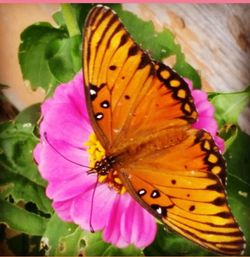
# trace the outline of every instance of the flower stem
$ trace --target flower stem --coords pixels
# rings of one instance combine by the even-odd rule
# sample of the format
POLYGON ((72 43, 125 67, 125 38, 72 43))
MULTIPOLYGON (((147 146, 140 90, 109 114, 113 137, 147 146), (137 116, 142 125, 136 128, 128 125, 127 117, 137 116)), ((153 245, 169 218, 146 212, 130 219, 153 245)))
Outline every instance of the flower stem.
POLYGON ((81 34, 77 23, 75 12, 71 4, 61 4, 62 12, 66 25, 70 38, 71 37, 81 34))

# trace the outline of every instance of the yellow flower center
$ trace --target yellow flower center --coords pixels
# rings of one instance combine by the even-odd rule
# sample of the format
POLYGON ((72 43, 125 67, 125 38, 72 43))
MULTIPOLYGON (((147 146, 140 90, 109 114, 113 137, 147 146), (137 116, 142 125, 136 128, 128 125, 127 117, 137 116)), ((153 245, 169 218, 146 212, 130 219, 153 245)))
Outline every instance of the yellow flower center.
MULTIPOLYGON (((87 151, 89 154, 89 167, 94 168, 97 161, 101 161, 105 156, 105 150, 97 139, 95 134, 91 133, 89 137, 89 139, 84 145, 88 147, 87 151)), ((122 194, 126 192, 126 188, 124 187, 120 178, 117 171, 115 170, 110 170, 107 175, 99 175, 98 173, 98 179, 99 183, 107 183, 109 187, 114 189, 117 193, 122 194)))
POLYGON ((91 168, 94 168, 97 161, 99 161, 105 157, 105 150, 97 139, 95 133, 91 133, 89 137, 89 139, 84 145, 88 147, 87 151, 89 154, 89 164, 91 168))

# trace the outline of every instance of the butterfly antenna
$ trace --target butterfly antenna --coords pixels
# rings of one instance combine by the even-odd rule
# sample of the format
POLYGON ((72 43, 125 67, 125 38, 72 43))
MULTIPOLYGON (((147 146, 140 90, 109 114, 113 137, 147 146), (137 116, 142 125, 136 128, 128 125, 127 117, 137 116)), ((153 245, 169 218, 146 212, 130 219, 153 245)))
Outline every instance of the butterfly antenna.
POLYGON ((87 168, 90 170, 86 172, 88 172, 94 170, 88 166, 84 165, 81 164, 76 162, 69 159, 55 148, 48 139, 47 134, 48 133, 44 132, 44 137, 46 141, 53 150, 63 158, 68 161, 72 163, 82 167, 87 168))
POLYGON ((92 225, 92 217, 93 211, 94 205, 93 207, 94 203, 94 197, 96 190, 98 182, 98 174, 97 177, 94 187, 93 193, 91 199, 91 204, 90 215, 89 224, 91 233, 94 233, 95 231, 92 225))

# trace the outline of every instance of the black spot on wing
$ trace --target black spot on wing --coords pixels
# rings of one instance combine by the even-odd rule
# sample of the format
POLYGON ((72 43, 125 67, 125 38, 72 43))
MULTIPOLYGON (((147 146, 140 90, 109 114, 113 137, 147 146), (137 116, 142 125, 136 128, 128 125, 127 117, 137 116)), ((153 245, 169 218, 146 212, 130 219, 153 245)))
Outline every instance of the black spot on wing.
POLYGON ((108 67, 110 68, 109 69, 113 71, 116 70, 117 66, 113 65, 112 65, 108 67))

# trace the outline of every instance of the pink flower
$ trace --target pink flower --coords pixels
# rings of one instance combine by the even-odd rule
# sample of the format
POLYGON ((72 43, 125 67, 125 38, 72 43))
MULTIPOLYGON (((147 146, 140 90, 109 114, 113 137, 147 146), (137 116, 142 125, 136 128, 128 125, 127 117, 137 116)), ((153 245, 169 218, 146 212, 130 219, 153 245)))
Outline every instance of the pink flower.
POLYGON ((224 150, 224 140, 218 136, 217 137, 218 126, 216 121, 214 118, 214 109, 213 105, 209 102, 207 98, 207 94, 204 91, 200 90, 194 90, 192 86, 192 83, 187 79, 185 79, 185 80, 189 87, 191 91, 192 97, 193 95, 195 105, 198 113, 198 117, 197 121, 193 124, 193 127, 199 129, 203 129, 209 132, 213 137, 216 144, 223 153, 224 150))
POLYGON ((156 234, 156 223, 154 217, 139 205, 127 192, 120 194, 113 189, 109 187, 107 183, 98 183, 94 194, 93 203, 91 202, 94 189, 96 185, 96 175, 90 175, 85 172, 89 169, 82 166, 89 165, 90 159, 86 142, 93 141, 93 131, 88 116, 85 101, 82 73, 79 73, 71 82, 58 86, 53 97, 43 103, 42 108, 43 120, 40 127, 41 142, 36 147, 34 151, 35 160, 37 161, 39 170, 43 178, 49 182, 46 191, 47 196, 53 200, 53 207, 58 215, 62 220, 76 223, 85 230, 90 231, 90 215, 91 217, 91 223, 94 230, 103 230, 103 240, 119 247, 125 247, 132 243, 139 248, 143 248, 152 243, 156 234), (94 208, 91 215, 91 206, 94 208))
MULTIPOLYGON (((156 223, 154 217, 143 208, 126 192, 122 189, 118 192, 107 183, 97 183, 97 178, 96 174, 87 174, 88 166, 93 164, 97 158, 101 157, 102 148, 100 144, 96 139, 91 126, 87 112, 83 87, 83 79, 81 72, 71 82, 58 86, 55 92, 54 97, 44 102, 42 108, 43 120, 40 127, 41 142, 36 147, 34 151, 35 160, 37 161, 39 170, 43 178, 49 182, 46 191, 47 196, 53 200, 53 208, 62 220, 75 223, 85 230, 90 231, 92 227, 95 231, 99 230, 103 230, 103 239, 107 242, 111 243, 119 247, 125 247, 132 243, 139 248, 145 247, 152 243, 156 234, 156 223)), ((219 146, 218 139, 216 135, 217 125, 213 117, 213 107, 207 100, 206 94, 199 90, 192 90, 192 92, 199 115, 199 119, 193 126, 197 128, 206 128, 214 137, 219 146)), ((105 180, 102 176, 100 179, 105 180)))

